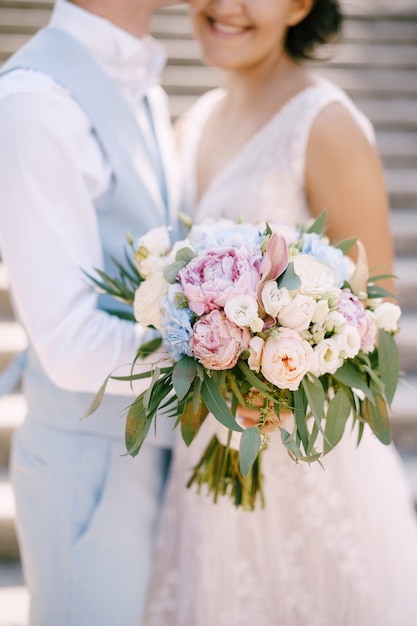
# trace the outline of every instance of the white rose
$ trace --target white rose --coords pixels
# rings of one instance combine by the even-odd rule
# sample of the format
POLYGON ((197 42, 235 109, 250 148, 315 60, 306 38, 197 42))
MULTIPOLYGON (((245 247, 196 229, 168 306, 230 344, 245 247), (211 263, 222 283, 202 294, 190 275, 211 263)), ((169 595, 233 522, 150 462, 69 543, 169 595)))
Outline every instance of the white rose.
POLYGON ((304 254, 300 254, 293 258, 294 270, 301 280, 301 286, 299 289, 300 293, 316 297, 320 297, 337 285, 336 274, 330 267, 322 263, 317 259, 311 255, 304 254))
POLYGON ((340 350, 338 342, 335 338, 327 338, 320 342, 314 349, 314 353, 315 359, 312 371, 317 377, 327 373, 332 374, 340 368, 343 363, 343 360, 340 356, 340 350))
POLYGON ((399 306, 393 303, 388 302, 384 302, 374 310, 377 327, 388 332, 395 332, 399 330, 398 321, 401 315, 401 310, 399 306))
POLYGON ((358 353, 361 347, 361 337, 358 329, 350 324, 346 324, 345 328, 343 329, 341 333, 334 335, 334 337, 337 342, 339 346, 340 353, 342 358, 346 359, 355 357, 358 353))
POLYGON ((136 320, 144 326, 153 326, 162 331, 162 317, 161 300, 166 295, 168 288, 168 284, 162 273, 155 273, 149 278, 141 283, 135 293, 134 302, 134 313, 136 320))
POLYGON ((140 274, 143 278, 149 278, 152 274, 157 273, 161 273, 166 265, 166 260, 159 256, 151 255, 151 254, 141 260, 137 258, 137 267, 140 274))
POLYGON ((261 337, 255 336, 249 342, 249 349, 250 355, 248 360, 248 364, 251 370, 258 372, 260 368, 261 362, 262 352, 264 345, 264 341, 261 337))
POLYGON ((303 340, 296 331, 286 328, 278 328, 265 342, 261 362, 261 370, 266 379, 277 387, 281 389, 297 390, 302 379, 310 368, 313 355, 313 350, 309 343, 303 340))
POLYGON ((258 318, 258 303, 255 297, 249 294, 243 294, 230 297, 225 304, 224 310, 227 317, 230 321, 240 327, 250 327, 251 323, 258 318))
POLYGON ((140 238, 138 244, 138 248, 145 248, 149 254, 154 255, 160 255, 165 254, 168 250, 170 246, 170 240, 168 228, 164 226, 152 229, 140 238))
POLYGON ((281 325, 288 328, 299 331, 306 330, 309 326, 316 308, 316 301, 312 297, 300 294, 297 294, 291 301, 291 302, 282 309, 278 315, 278 320, 281 325))
POLYGON ((267 314, 272 316, 275 319, 282 307, 290 303, 291 298, 287 289, 285 288, 279 289, 275 280, 270 280, 265 283, 262 289, 261 297, 263 306, 267 314))

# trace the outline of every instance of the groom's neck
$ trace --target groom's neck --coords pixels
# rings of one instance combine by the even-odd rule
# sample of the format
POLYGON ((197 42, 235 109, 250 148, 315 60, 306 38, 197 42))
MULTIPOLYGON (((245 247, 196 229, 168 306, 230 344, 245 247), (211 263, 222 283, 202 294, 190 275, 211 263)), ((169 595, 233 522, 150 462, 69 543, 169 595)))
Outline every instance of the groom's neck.
POLYGON ((151 18, 153 13, 162 3, 157 0, 143 0, 139 2, 138 0, 70 0, 68 1, 91 13, 108 20, 120 28, 139 38, 145 36, 149 31, 151 18))

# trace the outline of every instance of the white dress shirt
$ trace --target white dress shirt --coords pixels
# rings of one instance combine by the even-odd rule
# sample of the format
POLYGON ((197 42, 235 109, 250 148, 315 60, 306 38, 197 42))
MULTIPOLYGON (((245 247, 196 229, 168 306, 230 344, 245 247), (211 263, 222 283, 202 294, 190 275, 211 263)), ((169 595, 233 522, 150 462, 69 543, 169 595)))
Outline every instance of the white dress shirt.
MULTIPOLYGON (((144 335, 144 328, 108 315, 96 309, 97 296, 81 275, 82 269, 92 272, 93 268, 104 267, 96 216, 112 185, 111 167, 93 133, 90 120, 66 90, 42 73, 30 70, 16 70, 0 78, 0 250, 11 279, 13 300, 19 317, 32 342, 45 370, 55 384, 70 391, 97 392, 105 377, 118 366, 125 364, 127 368, 116 370, 119 375, 127 372, 144 335)), ((161 45, 149 35, 139 40, 108 21, 63 0, 57 0, 50 25, 69 33, 87 48, 104 71, 114 79, 143 130, 151 149, 156 149, 142 98, 148 88, 156 84, 165 62, 165 52, 161 45)), ((112 393, 131 394, 128 384, 111 380, 107 390, 112 393)))

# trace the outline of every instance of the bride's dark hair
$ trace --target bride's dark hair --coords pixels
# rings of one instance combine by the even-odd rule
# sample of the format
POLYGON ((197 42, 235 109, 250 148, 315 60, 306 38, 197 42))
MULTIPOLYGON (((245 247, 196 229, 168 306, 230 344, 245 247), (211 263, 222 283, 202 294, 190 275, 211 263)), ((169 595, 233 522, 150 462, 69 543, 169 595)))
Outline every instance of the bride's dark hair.
POLYGON ((295 26, 289 28, 285 43, 285 49, 290 56, 295 59, 310 59, 314 58, 312 53, 315 47, 329 42, 340 32, 342 21, 342 14, 338 0, 315 0, 314 5, 312 9, 305 19, 295 26))

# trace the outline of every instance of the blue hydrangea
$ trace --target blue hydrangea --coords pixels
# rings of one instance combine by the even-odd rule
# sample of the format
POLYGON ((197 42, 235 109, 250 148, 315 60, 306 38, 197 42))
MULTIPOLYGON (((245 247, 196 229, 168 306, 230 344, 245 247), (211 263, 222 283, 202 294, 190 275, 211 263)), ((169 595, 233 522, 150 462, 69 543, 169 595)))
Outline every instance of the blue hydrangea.
POLYGON ((214 248, 222 246, 229 246, 238 247, 241 245, 252 245, 258 247, 260 246, 264 238, 259 232, 259 230, 255 225, 248 223, 236 223, 230 220, 222 219, 208 223, 207 221, 201 225, 194 225, 189 236, 196 243, 198 250, 203 250, 209 248, 214 248))
POLYGON ((164 311, 163 322, 163 335, 169 354, 174 361, 178 361, 183 355, 192 356, 190 348, 190 339, 193 333, 191 324, 192 314, 189 308, 184 303, 184 296, 179 285, 171 285, 168 290, 168 293, 163 300, 163 307, 164 311))
POLYGON ((304 235, 302 253, 312 255, 320 261, 333 269, 335 273, 337 286, 341 287, 347 278, 347 268, 344 259, 344 255, 341 250, 327 243, 316 233, 309 233, 304 235))

